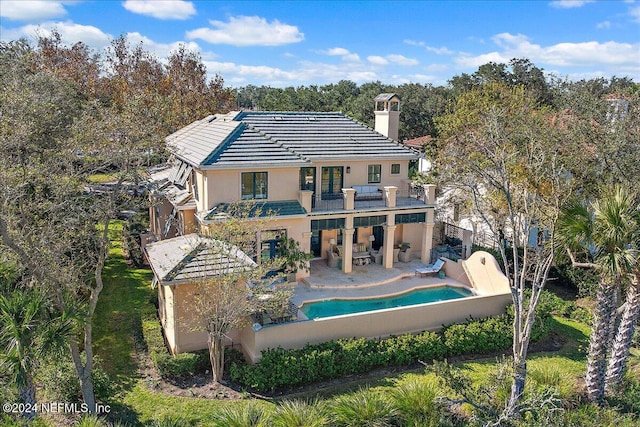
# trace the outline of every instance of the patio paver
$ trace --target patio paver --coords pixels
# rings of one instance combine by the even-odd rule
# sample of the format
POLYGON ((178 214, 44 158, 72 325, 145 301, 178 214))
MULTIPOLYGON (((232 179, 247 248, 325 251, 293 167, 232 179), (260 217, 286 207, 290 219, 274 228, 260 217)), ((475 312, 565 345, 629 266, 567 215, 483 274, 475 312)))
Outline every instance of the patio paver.
POLYGON ((325 260, 314 260, 311 264, 311 276, 302 280, 296 287, 291 301, 298 306, 307 301, 337 298, 366 298, 396 294, 405 292, 415 288, 443 285, 466 286, 460 282, 447 277, 443 279, 436 277, 423 277, 415 276, 415 268, 426 265, 417 259, 407 263, 395 263, 393 268, 385 269, 382 265, 372 264, 364 266, 354 266, 353 271, 347 275, 337 268, 328 267, 325 260))

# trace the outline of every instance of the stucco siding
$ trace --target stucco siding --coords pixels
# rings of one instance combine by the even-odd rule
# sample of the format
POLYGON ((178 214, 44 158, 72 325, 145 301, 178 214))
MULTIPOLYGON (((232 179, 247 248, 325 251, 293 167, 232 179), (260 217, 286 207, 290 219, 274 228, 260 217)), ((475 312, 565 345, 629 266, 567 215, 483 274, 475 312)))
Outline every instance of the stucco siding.
POLYGON ((259 362, 263 350, 280 346, 287 349, 300 348, 307 344, 320 343, 341 338, 363 337, 375 338, 406 333, 414 333, 426 330, 434 331, 439 329, 444 325, 463 322, 470 317, 480 318, 502 314, 511 299, 510 295, 479 296, 442 302, 334 317, 266 326, 255 332, 250 326, 242 330, 241 339, 244 352, 253 363, 259 362))

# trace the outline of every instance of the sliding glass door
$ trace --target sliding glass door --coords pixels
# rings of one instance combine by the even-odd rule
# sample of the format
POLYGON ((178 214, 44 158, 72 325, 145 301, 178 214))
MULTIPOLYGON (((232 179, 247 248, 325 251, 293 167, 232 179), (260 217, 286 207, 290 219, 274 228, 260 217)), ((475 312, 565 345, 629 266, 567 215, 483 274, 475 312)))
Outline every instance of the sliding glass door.
POLYGON ((328 167, 322 167, 321 195, 323 200, 337 199, 342 197, 343 179, 343 166, 330 166, 328 167))

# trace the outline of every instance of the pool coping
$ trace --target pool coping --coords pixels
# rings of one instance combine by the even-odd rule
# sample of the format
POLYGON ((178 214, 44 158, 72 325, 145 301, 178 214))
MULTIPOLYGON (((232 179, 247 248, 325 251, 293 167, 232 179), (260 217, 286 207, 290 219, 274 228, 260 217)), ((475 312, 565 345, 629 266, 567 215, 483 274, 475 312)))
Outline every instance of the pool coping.
POLYGON ((320 298, 309 300, 305 300, 299 305, 297 305, 298 311, 297 315, 298 319, 295 321, 303 321, 323 319, 347 316, 357 315, 374 311, 394 310, 423 305, 427 304, 444 303, 448 301, 455 300, 477 297, 482 295, 478 294, 475 289, 462 284, 446 283, 438 283, 440 284, 419 285, 396 292, 372 296, 350 297, 340 297, 320 298), (470 291, 472 295, 459 298, 405 305, 374 310, 361 311, 352 313, 348 313, 318 318, 308 318, 301 310, 302 306, 306 303, 308 304, 327 301, 340 300, 354 301, 359 300, 365 300, 394 297, 403 295, 415 291, 440 287, 447 287, 463 289, 470 291))

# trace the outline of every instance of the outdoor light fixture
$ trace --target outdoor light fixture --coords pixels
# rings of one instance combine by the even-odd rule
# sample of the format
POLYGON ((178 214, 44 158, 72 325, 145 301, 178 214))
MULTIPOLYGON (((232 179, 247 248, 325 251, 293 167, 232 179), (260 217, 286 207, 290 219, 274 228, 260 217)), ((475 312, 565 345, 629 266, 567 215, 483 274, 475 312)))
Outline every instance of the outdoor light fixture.
POLYGON ((372 245, 375 240, 375 237, 372 233, 370 236, 369 234, 368 240, 369 238, 370 245, 369 250, 372 251, 373 249, 372 245))
POLYGON ((346 172, 348 175, 351 171, 351 170, 350 166, 347 166, 346 168, 346 172))

